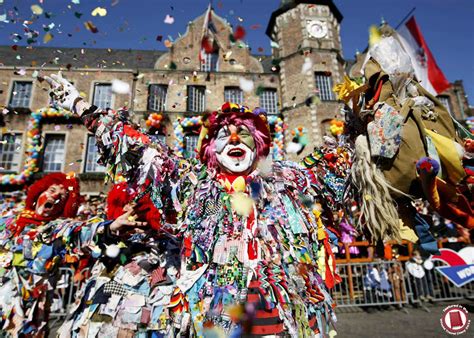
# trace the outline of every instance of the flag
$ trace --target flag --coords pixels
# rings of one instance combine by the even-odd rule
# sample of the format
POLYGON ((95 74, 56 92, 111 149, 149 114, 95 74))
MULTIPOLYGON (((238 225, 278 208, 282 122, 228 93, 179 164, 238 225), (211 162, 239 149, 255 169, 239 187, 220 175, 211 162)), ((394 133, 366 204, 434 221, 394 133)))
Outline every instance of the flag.
POLYGON ((404 48, 410 56, 416 77, 423 87, 435 96, 441 93, 451 86, 450 84, 441 70, 438 66, 423 36, 414 16, 412 16, 407 22, 398 29, 398 33, 402 37, 400 40, 404 48))
POLYGON ((210 3, 205 14, 204 19, 202 31, 201 45, 201 49, 199 55, 200 63, 204 62, 206 53, 207 54, 213 53, 215 35, 217 31, 214 24, 212 20, 212 8, 210 3))

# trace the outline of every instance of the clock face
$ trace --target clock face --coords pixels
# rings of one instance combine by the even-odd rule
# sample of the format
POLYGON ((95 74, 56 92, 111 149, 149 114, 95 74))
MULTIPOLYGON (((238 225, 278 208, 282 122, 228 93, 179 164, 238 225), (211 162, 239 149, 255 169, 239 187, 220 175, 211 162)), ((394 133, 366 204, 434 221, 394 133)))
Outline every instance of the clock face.
POLYGON ((307 22, 306 28, 310 36, 316 38, 324 38, 327 34, 328 30, 327 25, 326 23, 318 20, 312 20, 307 22))

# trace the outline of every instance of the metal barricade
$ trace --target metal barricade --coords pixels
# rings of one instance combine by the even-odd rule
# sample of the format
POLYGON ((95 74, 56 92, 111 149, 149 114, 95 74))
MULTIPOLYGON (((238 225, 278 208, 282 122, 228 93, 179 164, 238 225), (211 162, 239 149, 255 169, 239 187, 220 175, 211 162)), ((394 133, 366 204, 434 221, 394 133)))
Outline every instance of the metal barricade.
POLYGON ((336 303, 337 307, 372 306, 379 305, 401 305, 408 302, 407 294, 404 279, 404 270, 401 262, 393 261, 376 261, 378 262, 356 263, 343 263, 337 265, 337 271, 342 280, 332 291, 332 296, 336 303))
MULTIPOLYGON (((474 298, 474 281, 462 287, 457 287, 448 280, 434 268, 430 270, 425 270, 424 278, 416 278, 408 273, 401 261, 384 261, 380 260, 371 262, 339 263, 336 268, 342 281, 331 290, 331 294, 338 308, 362 307, 367 306, 381 306, 390 305, 401 306, 408 303, 420 303, 424 301, 447 301, 468 298, 474 298)), ((52 307, 51 317, 58 319, 67 316, 69 308, 77 297, 82 297, 78 293, 91 272, 87 267, 75 276, 80 276, 76 282, 74 278, 75 274, 71 268, 60 268, 60 277, 56 289, 52 307)), ((444 265, 440 262, 433 262, 435 267, 444 265)))
POLYGON ((77 293, 81 288, 83 284, 88 278, 91 270, 88 268, 83 269, 80 273, 76 274, 73 269, 63 267, 59 269, 59 276, 54 295, 51 306, 50 318, 58 320, 65 317, 68 315, 68 311, 70 307, 74 302, 77 293), (77 282, 75 279, 76 276, 77 282))
POLYGON ((448 301, 474 297, 474 282, 471 282, 461 287, 458 287, 451 282, 444 276, 436 270, 436 266, 443 266, 443 262, 433 261, 434 267, 429 270, 424 268, 424 276, 417 278, 409 274, 407 270, 406 274, 407 288, 412 302, 429 301, 448 301))

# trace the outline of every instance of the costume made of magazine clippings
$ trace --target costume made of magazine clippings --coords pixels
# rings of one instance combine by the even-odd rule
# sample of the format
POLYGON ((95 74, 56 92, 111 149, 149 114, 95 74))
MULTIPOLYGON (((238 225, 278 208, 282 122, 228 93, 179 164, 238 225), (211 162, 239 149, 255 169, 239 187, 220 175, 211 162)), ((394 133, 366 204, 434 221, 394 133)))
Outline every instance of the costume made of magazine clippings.
POLYGON ((0 330, 12 336, 26 335, 35 336, 45 335, 52 301, 58 275, 58 267, 67 265, 77 267, 87 259, 88 255, 83 255, 81 250, 91 239, 94 233, 94 225, 101 224, 99 219, 82 222, 75 221, 71 217, 75 216, 80 202, 79 187, 78 181, 74 178, 61 173, 56 173, 47 175, 29 187, 25 203, 25 209, 18 214, 0 218, 0 330))
MULTIPOLYGON (((270 134, 265 112, 257 109, 253 112, 242 106, 226 103, 220 112, 214 112, 204 120, 198 147, 201 163, 176 156, 164 144, 151 142, 148 136, 134 128, 128 121, 126 111, 106 112, 91 106, 80 115, 88 129, 96 136, 102 163, 106 165, 110 174, 122 174, 129 183, 128 189, 138 196, 148 194, 156 207, 162 211, 162 229, 134 235, 118 246, 122 260, 111 265, 99 258, 91 271, 92 275, 78 297, 71 316, 59 331, 61 336, 108 336, 153 334, 157 336, 204 336, 208 330, 216 330, 227 335, 313 335, 318 332, 326 332, 335 319, 333 310, 334 304, 327 290, 340 280, 335 271, 333 248, 339 236, 338 220, 343 209, 343 198, 350 167, 350 150, 330 141, 299 164, 291 162, 272 162, 264 159, 269 154, 270 134), (239 140, 229 152, 245 160, 248 154, 244 149, 257 149, 258 160, 264 163, 243 174, 223 170, 216 164, 215 151, 234 138, 239 140), (216 135, 229 126, 221 144, 216 135), (166 216, 175 213, 177 222, 169 223, 166 216), (131 250, 131 254, 121 255, 121 250, 131 250), (148 250, 150 241, 156 248, 148 250)), ((231 166, 241 162, 224 159, 231 166)))

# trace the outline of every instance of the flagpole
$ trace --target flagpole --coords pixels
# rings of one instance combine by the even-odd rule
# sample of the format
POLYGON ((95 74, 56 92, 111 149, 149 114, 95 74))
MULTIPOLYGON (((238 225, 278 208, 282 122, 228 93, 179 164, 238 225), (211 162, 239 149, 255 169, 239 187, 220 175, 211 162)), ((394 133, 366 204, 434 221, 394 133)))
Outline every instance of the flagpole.
POLYGON ((413 7, 408 13, 399 23, 394 29, 397 30, 411 15, 416 9, 416 7, 413 7))

